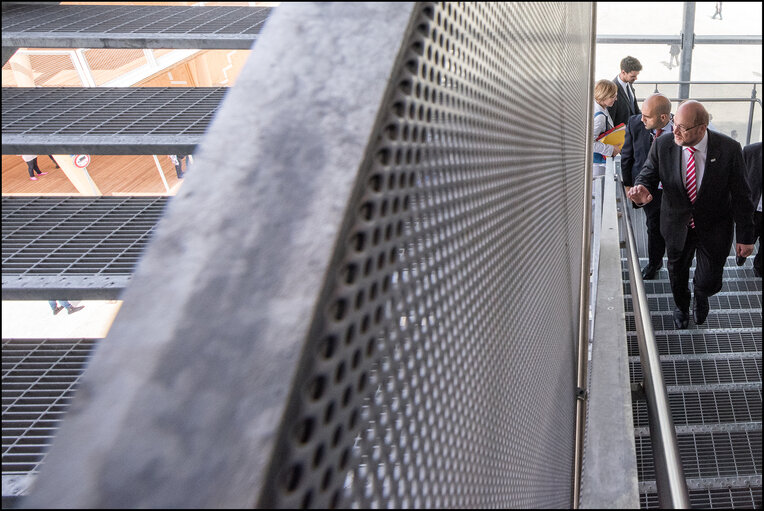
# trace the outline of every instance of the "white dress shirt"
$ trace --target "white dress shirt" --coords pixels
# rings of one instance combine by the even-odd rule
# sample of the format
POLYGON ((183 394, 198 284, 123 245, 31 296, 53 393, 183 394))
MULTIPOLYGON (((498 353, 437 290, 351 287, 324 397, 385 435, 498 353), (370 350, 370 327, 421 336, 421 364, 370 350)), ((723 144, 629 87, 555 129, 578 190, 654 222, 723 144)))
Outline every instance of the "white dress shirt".
MULTIPOLYGON (((694 152, 696 184, 696 191, 699 193, 701 186, 704 173, 707 154, 708 134, 707 130, 700 142, 693 147, 697 150, 694 152)), ((686 173, 689 154, 685 147, 682 147, 682 179, 686 188, 686 173)))

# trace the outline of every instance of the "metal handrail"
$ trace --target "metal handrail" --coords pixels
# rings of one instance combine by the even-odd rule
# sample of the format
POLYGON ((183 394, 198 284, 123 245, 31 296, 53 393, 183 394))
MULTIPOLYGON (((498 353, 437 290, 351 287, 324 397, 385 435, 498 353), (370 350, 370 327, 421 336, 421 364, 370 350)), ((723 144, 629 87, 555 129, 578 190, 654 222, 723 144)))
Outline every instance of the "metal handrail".
POLYGON ((651 321, 647 296, 641 274, 635 239, 631 224, 630 209, 631 201, 627 199, 621 178, 617 173, 614 177, 621 186, 616 186, 621 197, 622 219, 625 225, 626 251, 628 263, 633 308, 647 403, 649 424, 659 501, 662 508, 685 509, 690 508, 688 491, 679 453, 675 430, 670 410, 657 347, 651 321))
MULTIPOLYGON (((754 108, 757 103, 762 109, 762 101, 757 96, 757 85, 762 86, 762 81, 644 81, 645 84, 655 84, 654 93, 659 93, 658 85, 749 85, 753 85, 750 97, 746 98, 705 98, 697 97, 691 98, 697 101, 704 102, 750 102, 748 123, 746 133, 746 145, 751 143, 751 137, 753 126, 753 118, 754 108)), ((669 98, 670 101, 682 101, 687 98, 680 97, 678 98, 669 98)), ((639 100, 645 98, 636 98, 639 100)))
MULTIPOLYGON (((579 290, 579 310, 576 355, 575 440, 573 467, 573 481, 572 508, 579 509, 579 501, 581 488, 583 461, 584 436, 586 425, 586 391, 588 373, 587 362, 589 339, 588 317, 590 293, 591 259, 591 208, 589 204, 592 195, 593 151, 593 144, 589 143, 586 150, 586 165, 583 178, 584 186, 582 200, 584 201, 582 231, 582 239, 579 290)), ((595 41, 597 8, 596 3, 592 3, 590 18, 590 35, 589 83, 594 83, 595 41)), ((589 116, 586 128, 587 140, 593 140, 593 117, 589 116)), ((593 104, 594 96, 593 87, 588 87, 588 105, 593 104)))

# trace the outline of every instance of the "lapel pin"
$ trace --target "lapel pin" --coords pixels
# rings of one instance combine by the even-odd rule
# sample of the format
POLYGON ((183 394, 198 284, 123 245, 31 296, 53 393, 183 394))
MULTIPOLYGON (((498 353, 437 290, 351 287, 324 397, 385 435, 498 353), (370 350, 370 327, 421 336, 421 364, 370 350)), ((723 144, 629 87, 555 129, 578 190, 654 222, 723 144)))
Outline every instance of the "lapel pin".
POLYGON ((710 162, 715 162, 716 160, 716 158, 712 159, 711 158, 710 162))

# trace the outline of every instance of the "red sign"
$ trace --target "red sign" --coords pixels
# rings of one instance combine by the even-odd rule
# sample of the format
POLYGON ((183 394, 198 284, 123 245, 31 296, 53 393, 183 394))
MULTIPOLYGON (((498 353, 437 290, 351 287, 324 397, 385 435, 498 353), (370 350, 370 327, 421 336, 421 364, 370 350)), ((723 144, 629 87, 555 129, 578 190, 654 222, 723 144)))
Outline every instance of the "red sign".
POLYGON ((74 158, 74 164, 79 168, 85 168, 89 165, 90 161, 90 155, 86 155, 82 154, 84 155, 76 155, 74 158))

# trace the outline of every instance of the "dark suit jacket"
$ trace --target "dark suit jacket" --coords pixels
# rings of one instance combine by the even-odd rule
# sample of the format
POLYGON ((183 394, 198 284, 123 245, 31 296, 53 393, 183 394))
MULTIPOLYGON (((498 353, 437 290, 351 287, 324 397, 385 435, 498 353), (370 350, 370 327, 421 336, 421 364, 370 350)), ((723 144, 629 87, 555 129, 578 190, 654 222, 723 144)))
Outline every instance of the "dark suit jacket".
MULTIPOLYGON (((615 127, 619 124, 628 122, 629 118, 632 114, 629 108, 629 100, 618 81, 616 76, 612 81, 617 85, 617 99, 613 106, 608 108, 608 111, 612 119, 615 127)), ((626 84, 630 89, 634 99, 633 102, 634 114, 641 114, 633 87, 629 84, 626 84)))
POLYGON ((746 146, 743 150, 743 153, 747 171, 747 179, 752 195, 752 202, 755 210, 758 205, 759 200, 762 194, 762 142, 757 142, 746 146))
POLYGON ((749 187, 746 180, 743 154, 739 143, 728 136, 708 130, 708 142, 704 175, 694 204, 690 202, 683 180, 681 165, 682 148, 676 145, 673 136, 660 136, 652 146, 646 162, 634 184, 641 184, 648 188, 651 194, 655 194, 659 180, 663 185, 662 203, 660 212, 661 232, 665 239, 668 254, 680 252, 685 244, 688 224, 692 215, 699 242, 706 248, 715 260, 724 260, 729 253, 733 232, 733 220, 738 243, 753 244, 753 208, 749 187))
MULTIPOLYGON (((634 179, 639 175, 646 160, 652 143, 652 135, 651 130, 646 129, 641 119, 641 114, 637 114, 630 117, 626 124, 625 137, 625 141, 621 153, 621 169, 623 182, 625 186, 633 186, 634 179)), ((662 133, 661 136, 665 135, 667 133, 662 133)))

